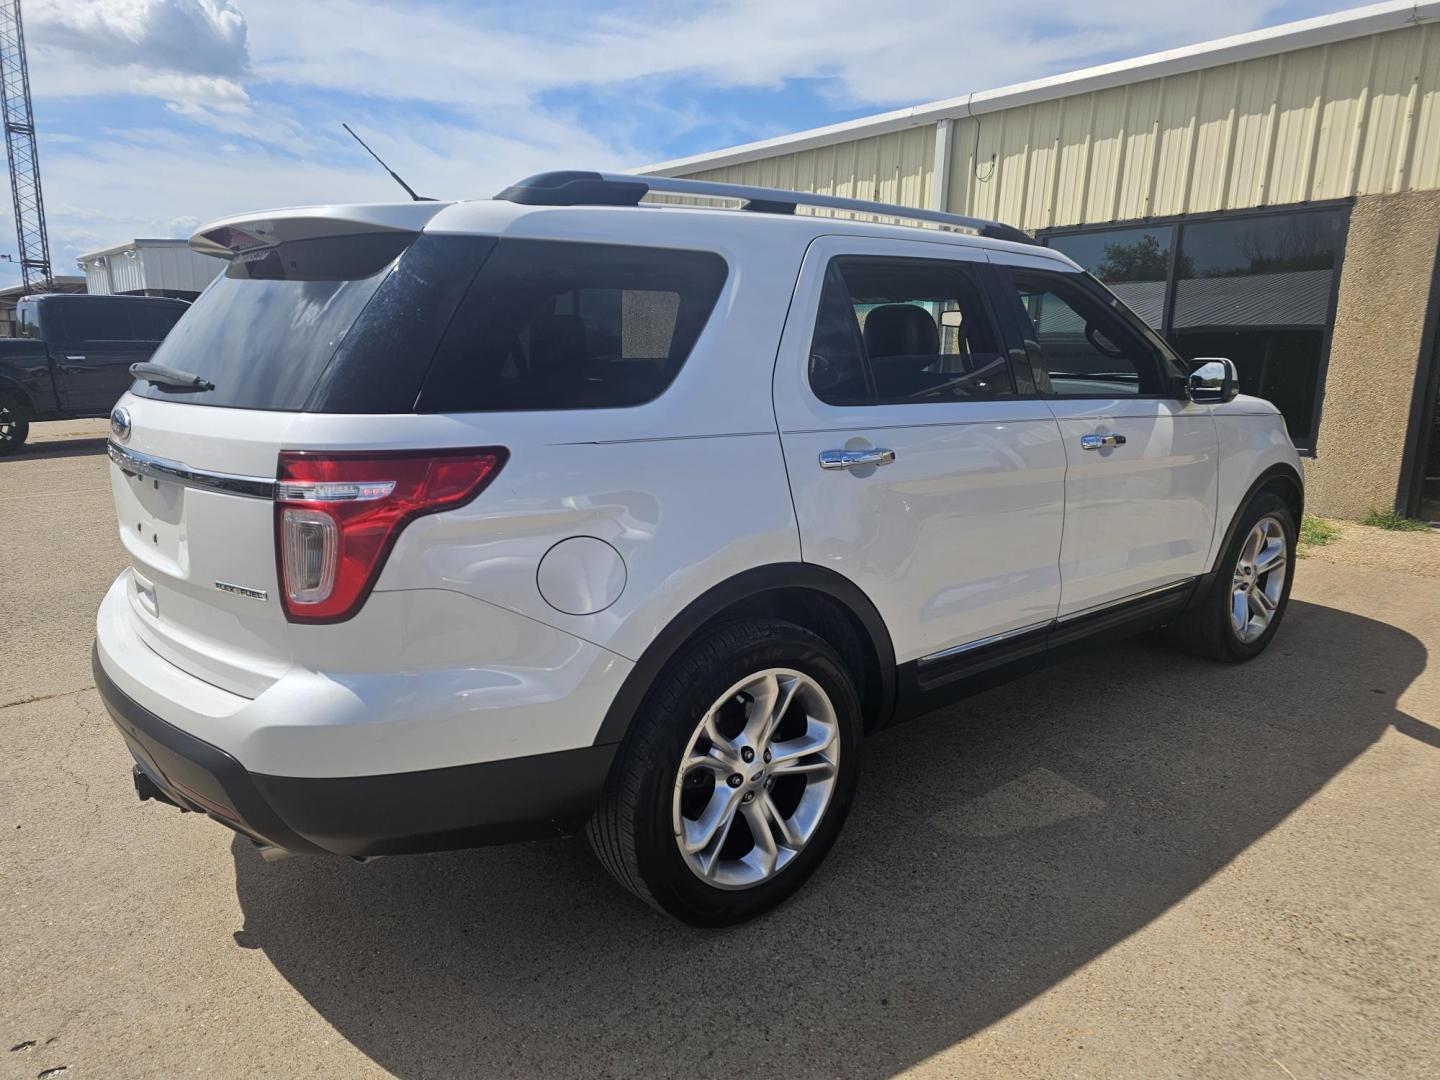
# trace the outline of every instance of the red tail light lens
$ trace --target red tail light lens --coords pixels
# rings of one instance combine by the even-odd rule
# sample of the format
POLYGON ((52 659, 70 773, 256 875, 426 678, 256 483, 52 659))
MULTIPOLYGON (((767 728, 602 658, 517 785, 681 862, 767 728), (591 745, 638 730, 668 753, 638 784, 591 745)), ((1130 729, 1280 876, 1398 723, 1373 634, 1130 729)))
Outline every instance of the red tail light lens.
POLYGON ((278 465, 275 511, 277 560, 284 611, 291 622, 337 622, 353 616, 368 596, 400 531, 415 517, 463 506, 478 495, 498 473, 509 455, 503 446, 454 450, 334 453, 282 451, 278 465))

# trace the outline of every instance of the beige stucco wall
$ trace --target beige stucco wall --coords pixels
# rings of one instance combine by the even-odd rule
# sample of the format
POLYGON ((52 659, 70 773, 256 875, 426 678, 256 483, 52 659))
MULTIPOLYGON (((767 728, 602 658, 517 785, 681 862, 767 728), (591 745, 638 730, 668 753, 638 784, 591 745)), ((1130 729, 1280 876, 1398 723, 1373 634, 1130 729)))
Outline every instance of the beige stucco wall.
POLYGON ((1322 515, 1355 518, 1375 509, 1389 510, 1394 507, 1440 231, 1440 190, 1358 198, 1351 214, 1315 457, 1307 463, 1307 508, 1322 515))

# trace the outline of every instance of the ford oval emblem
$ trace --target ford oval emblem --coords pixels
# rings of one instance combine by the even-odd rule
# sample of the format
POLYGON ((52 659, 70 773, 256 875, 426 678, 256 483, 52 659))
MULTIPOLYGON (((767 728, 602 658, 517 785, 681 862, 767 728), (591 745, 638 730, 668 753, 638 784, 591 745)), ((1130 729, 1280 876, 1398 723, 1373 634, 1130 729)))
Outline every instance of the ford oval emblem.
POLYGON ((128 410, 122 406, 114 409, 110 416, 110 429, 114 438, 122 443, 128 441, 131 431, 131 419, 128 410))

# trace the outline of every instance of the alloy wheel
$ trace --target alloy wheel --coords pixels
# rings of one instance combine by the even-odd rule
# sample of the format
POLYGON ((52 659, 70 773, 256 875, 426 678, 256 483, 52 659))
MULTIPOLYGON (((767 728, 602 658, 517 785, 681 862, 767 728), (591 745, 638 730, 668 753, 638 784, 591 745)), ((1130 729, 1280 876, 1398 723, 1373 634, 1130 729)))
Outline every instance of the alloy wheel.
POLYGON ((1280 521, 1271 515, 1260 519, 1252 528, 1241 548, 1233 574, 1230 613, 1231 629, 1242 643, 1249 644, 1261 637, 1274 621, 1284 590, 1288 568, 1288 553, 1285 533, 1280 521))
POLYGON ((724 889, 746 889, 768 881, 788 866, 818 831, 836 786, 841 741, 835 708, 816 680, 795 669, 773 668, 750 675, 733 685, 705 712, 687 744, 676 777, 673 798, 673 826, 676 843, 689 869, 708 885, 724 889))

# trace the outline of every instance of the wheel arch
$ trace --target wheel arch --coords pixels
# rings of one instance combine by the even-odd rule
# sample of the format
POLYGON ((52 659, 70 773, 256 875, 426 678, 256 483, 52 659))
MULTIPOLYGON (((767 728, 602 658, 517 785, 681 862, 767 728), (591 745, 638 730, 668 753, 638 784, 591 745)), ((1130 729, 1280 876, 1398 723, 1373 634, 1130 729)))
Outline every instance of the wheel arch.
POLYGON ((875 606, 858 586, 835 571, 805 563, 781 563, 752 568, 717 584, 689 604, 666 625, 643 652, 607 710, 594 741, 596 745, 620 742, 658 677, 678 652, 698 634, 713 626, 748 616, 771 616, 790 620, 825 637, 858 671, 866 731, 882 727, 893 714, 896 693, 895 656, 888 629, 875 606))
POLYGON ((36 412, 32 397, 22 384, 10 376, 0 375, 0 398, 13 400, 32 415, 36 412))
POLYGON ((1253 499, 1263 491, 1273 491, 1286 501, 1294 513, 1297 531, 1304 513, 1304 486, 1303 479, 1297 470, 1288 464, 1275 464, 1261 472, 1237 503, 1221 542, 1217 547, 1211 573, 1218 572, 1221 561, 1231 545, 1242 514, 1253 499))

